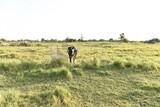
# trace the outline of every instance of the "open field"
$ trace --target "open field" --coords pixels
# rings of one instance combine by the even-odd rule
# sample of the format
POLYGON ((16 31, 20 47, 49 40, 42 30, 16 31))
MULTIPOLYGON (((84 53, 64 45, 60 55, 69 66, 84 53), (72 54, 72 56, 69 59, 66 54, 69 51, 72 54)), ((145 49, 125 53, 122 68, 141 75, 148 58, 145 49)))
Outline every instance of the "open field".
POLYGON ((160 44, 129 43, 111 42, 75 42, 73 43, 31 43, 31 46, 0 46, 0 106, 3 107, 61 107, 65 106, 74 107, 160 107, 160 44), (74 45, 78 49, 78 53, 76 61, 76 65, 70 65, 66 58, 67 54, 67 46, 74 45), (54 50, 57 46, 61 53, 63 57, 59 59, 54 59, 54 50))

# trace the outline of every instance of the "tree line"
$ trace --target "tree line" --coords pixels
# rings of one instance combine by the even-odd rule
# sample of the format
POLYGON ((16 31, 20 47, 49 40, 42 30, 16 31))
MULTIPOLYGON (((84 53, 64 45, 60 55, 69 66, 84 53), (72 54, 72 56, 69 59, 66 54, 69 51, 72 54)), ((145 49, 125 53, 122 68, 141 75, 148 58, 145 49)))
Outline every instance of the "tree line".
MULTIPOLYGON (((84 40, 84 38, 82 34, 81 33, 81 37, 78 39, 71 38, 69 37, 65 37, 67 38, 63 40, 51 39, 53 38, 49 39, 41 38, 41 40, 37 40, 39 39, 35 40, 25 39, 15 40, 11 40, 11 41, 18 42, 22 42, 26 41, 31 42, 99 42, 103 41, 110 42, 126 42, 124 43, 130 42, 134 42, 129 40, 128 40, 125 35, 126 34, 122 33, 118 36, 120 37, 116 40, 115 38, 115 40, 112 38, 111 38, 107 40, 103 39, 98 39, 100 40, 94 39, 84 40)), ((149 43, 153 43, 151 44, 156 43, 160 42, 160 39, 156 38, 155 38, 148 40, 144 41, 140 41, 140 42, 149 43)), ((3 42, 9 42, 9 40, 7 40, 3 38, 0 39, 0 44, 3 42)))

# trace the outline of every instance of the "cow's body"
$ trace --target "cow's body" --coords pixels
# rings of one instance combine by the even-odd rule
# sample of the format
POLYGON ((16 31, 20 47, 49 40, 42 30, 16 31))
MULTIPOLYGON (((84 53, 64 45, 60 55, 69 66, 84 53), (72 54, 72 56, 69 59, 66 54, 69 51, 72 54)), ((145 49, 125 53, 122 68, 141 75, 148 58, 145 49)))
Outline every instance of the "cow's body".
POLYGON ((69 48, 68 46, 68 53, 70 61, 70 63, 72 63, 72 59, 73 59, 73 63, 75 63, 76 56, 77 54, 77 50, 74 46, 70 46, 69 48))

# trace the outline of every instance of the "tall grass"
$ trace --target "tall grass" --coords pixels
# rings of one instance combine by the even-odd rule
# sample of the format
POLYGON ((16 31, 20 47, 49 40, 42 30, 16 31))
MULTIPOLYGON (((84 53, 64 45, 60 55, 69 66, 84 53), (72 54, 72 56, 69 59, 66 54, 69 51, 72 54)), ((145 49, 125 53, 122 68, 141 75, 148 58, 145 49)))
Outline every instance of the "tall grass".
POLYGON ((24 70, 30 71, 38 68, 41 67, 41 64, 37 62, 33 61, 24 61, 20 62, 1 62, 0 65, 0 70, 7 72, 13 72, 26 71, 24 70))
POLYGON ((58 103, 60 102, 61 103, 65 104, 66 105, 67 103, 68 105, 71 100, 72 96, 70 92, 66 89, 62 87, 57 86, 54 93, 56 97, 54 99, 55 102, 58 103))
POLYGON ((50 64, 51 64, 52 67, 61 67, 65 64, 64 63, 63 59, 57 58, 56 59, 52 59, 50 64))
MULTIPOLYGON (((23 45, 24 46, 13 45, 15 46, 0 46, 0 56, 1 60, 0 65, 0 107, 62 107, 67 106, 71 107, 86 106, 93 106, 97 107, 106 106, 116 106, 142 106, 159 107, 160 93, 159 95, 160 87, 159 83, 160 57, 159 58, 160 49, 159 44, 153 44, 151 45, 139 43, 118 43, 98 42, 71 43, 73 45, 77 47, 78 51, 76 62, 77 64, 73 66, 66 60, 56 58, 51 60, 51 46, 55 43, 43 43, 43 44, 39 42, 39 44, 35 43, 28 47, 23 45)), ((71 44, 67 42, 64 47, 59 49, 65 54, 67 49, 66 47, 71 44)), ((58 43, 58 46, 63 45, 58 43)))
POLYGON ((95 58, 95 59, 88 61, 82 61, 81 63, 82 69, 89 70, 94 70, 99 69, 100 65, 99 61, 95 58))
POLYGON ((160 67, 159 65, 153 62, 147 61, 149 62, 145 61, 147 62, 136 61, 138 62, 126 61, 115 60, 112 64, 113 66, 119 69, 131 69, 136 70, 149 71, 153 70, 157 71, 160 67))
POLYGON ((160 65, 154 62, 150 61, 142 62, 144 61, 134 61, 128 60, 130 61, 122 60, 118 60, 116 59, 112 61, 105 60, 101 60, 93 59, 95 60, 86 61, 82 61, 81 64, 82 69, 87 70, 91 70, 106 69, 127 69, 138 70, 149 71, 154 70, 156 71, 160 69, 160 65))
POLYGON ((61 68, 60 68, 52 72, 51 76, 53 76, 53 78, 64 79, 66 79, 71 80, 73 77, 72 72, 68 69, 65 67, 61 68))
POLYGON ((118 60, 117 60, 115 61, 114 61, 112 65, 113 65, 113 67, 120 69, 121 69, 125 68, 124 63, 122 61, 118 60))
POLYGON ((59 68, 64 66, 69 67, 70 65, 65 62, 61 59, 55 59, 57 60, 53 60, 49 62, 49 61, 42 62, 34 61, 17 61, 19 62, 13 61, 8 62, 6 61, 0 62, 0 69, 1 71, 10 72, 14 72, 25 71, 29 71, 41 69, 49 69, 56 68, 60 67, 59 68))
POLYGON ((72 74, 73 74, 77 76, 78 75, 79 76, 83 76, 84 74, 82 69, 80 68, 74 68, 72 69, 71 70, 72 74))
POLYGON ((45 90, 44 92, 40 93, 32 93, 34 92, 27 94, 23 93, 14 91, 9 92, 4 94, 5 95, 0 95, 0 106, 3 107, 21 107, 38 106, 48 106, 46 107, 55 106, 67 106, 71 105, 72 101, 70 100, 72 100, 72 96, 70 92, 66 89, 64 87, 56 86, 56 88, 54 90, 48 91, 45 90))

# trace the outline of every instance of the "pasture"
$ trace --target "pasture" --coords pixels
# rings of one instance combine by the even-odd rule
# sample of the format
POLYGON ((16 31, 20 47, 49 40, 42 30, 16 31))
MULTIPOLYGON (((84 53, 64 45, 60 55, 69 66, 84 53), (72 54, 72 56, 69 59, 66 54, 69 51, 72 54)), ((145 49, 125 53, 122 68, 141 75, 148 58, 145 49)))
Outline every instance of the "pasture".
POLYGON ((75 42, 71 43, 32 43, 28 46, 14 46, 9 44, 4 46, 0 46, 0 106, 3 107, 159 107, 160 105, 160 44, 129 43, 111 42, 75 42), (67 46, 74 45, 78 50, 76 65, 70 64, 67 58, 67 46), (52 56, 56 55, 52 49, 58 46, 58 50, 62 53, 61 58, 56 58, 52 56))

